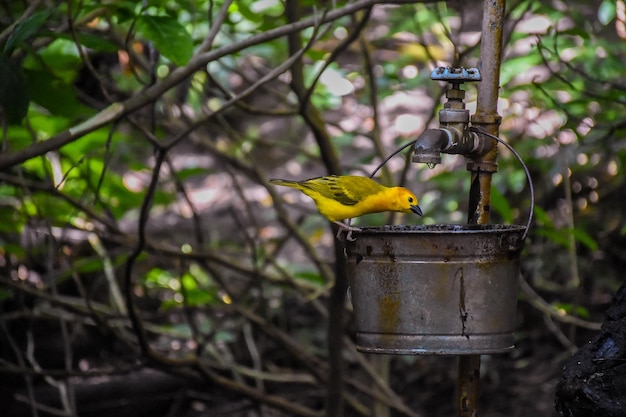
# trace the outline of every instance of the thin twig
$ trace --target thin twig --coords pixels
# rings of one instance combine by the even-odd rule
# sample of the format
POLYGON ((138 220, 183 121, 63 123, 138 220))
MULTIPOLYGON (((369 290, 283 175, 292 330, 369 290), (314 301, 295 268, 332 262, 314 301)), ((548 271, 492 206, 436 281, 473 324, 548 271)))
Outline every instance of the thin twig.
POLYGON ((591 322, 575 317, 560 310, 551 305, 536 292, 520 274, 519 278, 520 288, 527 298, 529 303, 544 314, 552 317, 556 320, 565 323, 592 330, 600 330, 603 323, 591 322))
MULTIPOLYGON (((228 15, 230 6, 232 4, 232 0, 225 0, 222 5, 216 17, 213 19, 212 14, 211 17, 210 28, 209 32, 205 38, 199 49, 199 52, 205 52, 209 51, 213 47, 213 43, 219 32, 225 20, 228 15)), ((212 8, 212 1, 211 6, 212 8)))

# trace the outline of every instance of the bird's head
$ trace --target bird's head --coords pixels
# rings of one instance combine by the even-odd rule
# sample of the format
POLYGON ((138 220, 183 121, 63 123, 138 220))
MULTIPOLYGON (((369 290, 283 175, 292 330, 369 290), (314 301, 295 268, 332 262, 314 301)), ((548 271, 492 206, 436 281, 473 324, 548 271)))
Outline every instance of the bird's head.
POLYGON ((418 200, 416 196, 409 190, 403 187, 396 187, 396 197, 394 203, 394 210, 400 212, 409 213, 411 212, 423 216, 422 211, 418 204, 418 200))

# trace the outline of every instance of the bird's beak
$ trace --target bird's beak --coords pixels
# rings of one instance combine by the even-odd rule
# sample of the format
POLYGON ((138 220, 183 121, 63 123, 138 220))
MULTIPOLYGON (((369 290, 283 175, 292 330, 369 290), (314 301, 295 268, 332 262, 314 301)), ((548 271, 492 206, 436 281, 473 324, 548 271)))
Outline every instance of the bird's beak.
POLYGON ((411 211, 419 215, 419 216, 423 216, 423 213, 421 209, 418 205, 412 205, 410 208, 411 211))

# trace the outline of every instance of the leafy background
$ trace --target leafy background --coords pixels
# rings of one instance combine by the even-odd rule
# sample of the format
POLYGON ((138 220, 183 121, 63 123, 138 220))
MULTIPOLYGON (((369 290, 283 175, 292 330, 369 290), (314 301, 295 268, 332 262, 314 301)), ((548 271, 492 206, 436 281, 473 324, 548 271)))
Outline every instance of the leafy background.
MULTIPOLYGON (((0 205, 1 393, 13 415, 270 415, 342 415, 381 415, 440 415, 454 413, 455 358, 368 356, 354 351, 351 308, 333 288, 341 252, 331 230, 305 196, 267 186, 267 178, 304 178, 331 173, 369 174, 387 155, 433 125, 446 87, 429 79, 434 66, 478 66, 482 2, 403 2, 373 6, 374 1, 240 1, 3 2, 0 20, 0 104, 3 133, 0 157, 0 205)), ((499 108, 502 137, 521 154, 535 179, 536 215, 522 258, 523 277, 515 351, 482 359, 480 415, 551 415, 554 389, 563 361, 594 334, 622 278, 625 265, 624 187, 626 87, 623 83, 625 26, 624 1, 508 1, 499 108)), ((416 192, 425 215, 423 219, 379 214, 358 219, 355 224, 464 223, 470 179, 462 157, 444 155, 443 163, 433 169, 411 163, 407 153, 391 158, 377 177, 385 184, 405 184, 416 192)), ((494 222, 523 223, 529 211, 529 190, 519 162, 502 147, 493 192, 494 222)), ((469 109, 475 110, 475 85, 465 86, 469 109)))

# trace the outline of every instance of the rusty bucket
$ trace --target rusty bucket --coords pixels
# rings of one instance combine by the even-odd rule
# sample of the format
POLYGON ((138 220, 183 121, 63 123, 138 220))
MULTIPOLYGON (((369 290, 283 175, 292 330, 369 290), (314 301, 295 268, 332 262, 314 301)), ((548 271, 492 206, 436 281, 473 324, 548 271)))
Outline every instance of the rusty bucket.
POLYGON ((350 298, 354 309, 357 349, 369 353, 447 355, 500 353, 513 348, 516 317, 520 255, 524 242, 526 226, 518 225, 416 225, 367 227, 352 235, 357 239, 347 244, 347 256, 350 298))

